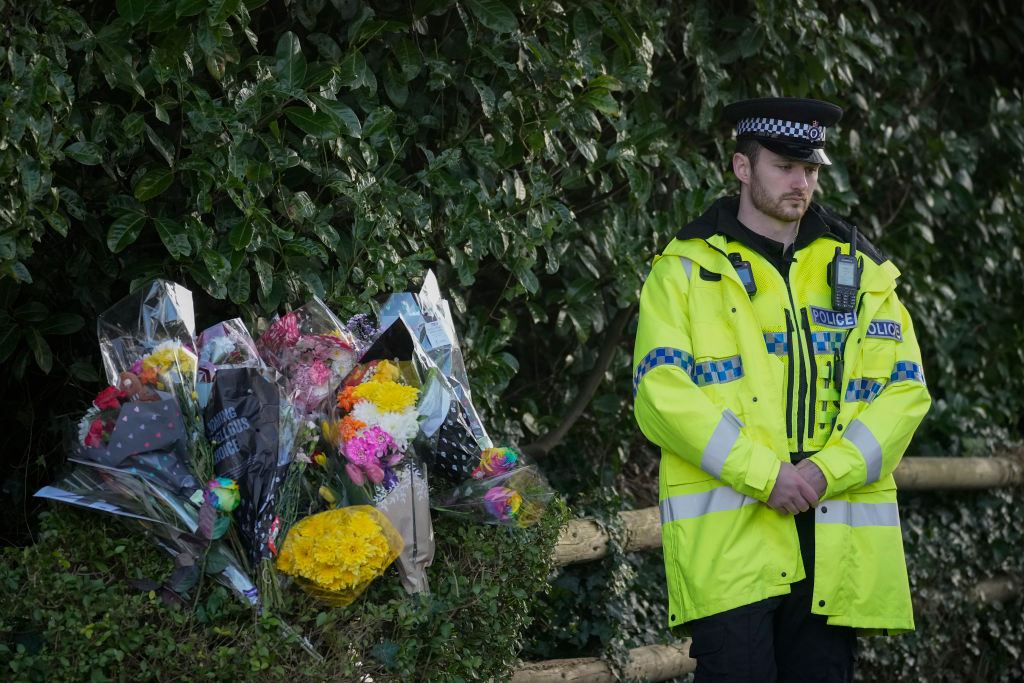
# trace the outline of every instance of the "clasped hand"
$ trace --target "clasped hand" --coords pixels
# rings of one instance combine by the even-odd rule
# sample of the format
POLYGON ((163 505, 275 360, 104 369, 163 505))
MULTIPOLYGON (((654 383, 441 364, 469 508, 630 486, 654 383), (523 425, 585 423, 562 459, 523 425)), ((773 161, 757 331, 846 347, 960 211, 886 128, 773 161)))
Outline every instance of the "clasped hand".
POLYGON ((775 485, 767 502, 768 506, 781 513, 797 514, 815 506, 826 490, 827 482, 819 467, 810 460, 802 460, 796 466, 786 462, 782 463, 775 485))

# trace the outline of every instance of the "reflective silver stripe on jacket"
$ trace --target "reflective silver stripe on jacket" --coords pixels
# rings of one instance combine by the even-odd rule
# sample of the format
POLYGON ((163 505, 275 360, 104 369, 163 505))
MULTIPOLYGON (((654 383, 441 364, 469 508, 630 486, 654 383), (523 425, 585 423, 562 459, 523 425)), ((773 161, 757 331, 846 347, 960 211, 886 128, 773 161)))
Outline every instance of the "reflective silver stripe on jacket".
POLYGON ((815 512, 815 522, 821 524, 843 524, 853 527, 878 526, 899 526, 898 508, 896 503, 852 503, 848 501, 832 500, 826 500, 819 503, 815 512))
POLYGON ((757 499, 742 494, 727 486, 722 486, 705 492, 672 496, 661 501, 660 505, 661 523, 665 524, 684 519, 692 519, 710 513, 737 510, 744 506, 757 503, 757 499))
POLYGON ((859 420, 855 419, 848 425, 843 437, 854 445, 859 451, 864 461, 866 472, 865 484, 873 483, 880 478, 883 461, 882 449, 880 443, 867 426, 859 420))
POLYGON ((703 452, 700 465, 701 469, 718 479, 721 479, 721 473, 725 462, 734 445, 739 437, 741 428, 746 425, 730 410, 726 409, 722 412, 722 417, 716 427, 703 452))
POLYGON ((692 279, 691 278, 692 268, 692 260, 684 256, 679 257, 684 269, 688 280, 692 279))

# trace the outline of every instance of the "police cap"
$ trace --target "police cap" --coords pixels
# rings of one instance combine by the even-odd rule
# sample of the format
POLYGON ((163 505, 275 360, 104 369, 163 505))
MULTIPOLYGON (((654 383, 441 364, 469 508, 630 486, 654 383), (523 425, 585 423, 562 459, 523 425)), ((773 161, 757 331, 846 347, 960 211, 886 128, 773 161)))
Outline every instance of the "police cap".
POLYGON ((724 117, 736 127, 737 139, 753 139, 766 148, 785 157, 816 164, 831 165, 830 161, 824 152, 826 129, 839 121, 844 111, 840 107, 831 103, 812 99, 781 97, 752 99, 731 103, 724 108, 724 117))

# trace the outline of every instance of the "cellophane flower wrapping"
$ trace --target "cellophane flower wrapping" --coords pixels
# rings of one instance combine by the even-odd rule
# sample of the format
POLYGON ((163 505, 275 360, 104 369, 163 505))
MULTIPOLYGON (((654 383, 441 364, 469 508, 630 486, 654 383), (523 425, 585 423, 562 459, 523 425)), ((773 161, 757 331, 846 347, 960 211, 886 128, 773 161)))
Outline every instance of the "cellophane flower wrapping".
POLYGON ((377 338, 343 382, 337 396, 337 411, 324 423, 322 431, 351 483, 356 487, 356 495, 385 513, 398 530, 404 542, 404 548, 398 559, 399 573, 404 587, 411 593, 430 591, 425 569, 433 560, 435 546, 430 511, 427 475, 422 463, 417 461, 413 445, 420 428, 420 379, 412 360, 412 345, 409 330, 402 321, 396 321, 377 338))
POLYGON ((357 343, 354 337, 318 297, 276 320, 258 339, 257 346, 264 361, 283 375, 287 394, 291 399, 297 414, 304 418, 322 415, 329 410, 339 384, 355 365, 358 358, 357 343))
MULTIPOLYGON (((39 495, 105 511, 149 525, 148 529, 163 529, 161 545, 176 555, 176 566, 188 569, 190 558, 205 555, 209 567, 220 567, 217 578, 251 602, 255 598, 252 584, 240 579, 247 573, 233 546, 229 548, 221 537, 230 526, 226 517, 214 537, 212 527, 216 514, 207 482, 213 479, 213 455, 205 436, 195 391, 197 361, 191 292, 178 284, 157 280, 118 302, 98 317, 97 330, 105 372, 112 385, 100 393, 69 439, 69 453, 76 468, 56 486, 43 488, 39 495), (154 517, 153 511, 172 512, 154 517)), ((226 539, 236 540, 232 530, 226 539)))
POLYGON ((360 505, 332 509, 303 518, 292 527, 285 538, 277 563, 278 570, 293 576, 298 584, 310 595, 327 604, 335 606, 347 606, 400 555, 403 547, 402 538, 387 516, 372 506, 360 505))
POLYGON ((441 295, 434 271, 428 271, 418 295, 407 292, 392 294, 382 307, 378 317, 382 327, 387 328, 399 319, 404 321, 417 345, 446 380, 461 406, 461 419, 466 425, 481 449, 493 446, 492 442, 473 403, 469 380, 449 303, 441 295))
POLYGON ((541 518, 552 498, 554 493, 539 468, 514 449, 506 447, 495 447, 483 450, 478 464, 470 478, 450 491, 435 507, 442 512, 458 515, 471 520, 488 524, 521 527, 529 526, 541 518))
MULTIPOLYGON (((116 516, 131 530, 147 536, 173 557, 197 555, 202 549, 196 535, 200 530, 200 510, 187 499, 168 490, 144 474, 125 471, 96 464, 72 461, 75 467, 51 485, 43 487, 34 495, 116 516)), ((256 605, 258 592, 245 565, 229 545, 218 539, 209 545, 206 558, 206 570, 244 602, 256 605)))

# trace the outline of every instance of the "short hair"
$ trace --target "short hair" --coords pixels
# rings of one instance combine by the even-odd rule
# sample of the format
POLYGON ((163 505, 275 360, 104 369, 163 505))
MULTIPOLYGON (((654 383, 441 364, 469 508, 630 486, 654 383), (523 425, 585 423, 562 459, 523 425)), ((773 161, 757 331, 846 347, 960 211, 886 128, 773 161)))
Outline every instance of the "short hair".
POLYGON ((755 139, 748 137, 737 139, 735 150, 736 153, 742 154, 748 158, 752 169, 757 163, 760 151, 762 147, 755 139))

